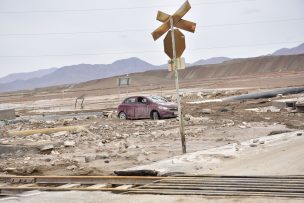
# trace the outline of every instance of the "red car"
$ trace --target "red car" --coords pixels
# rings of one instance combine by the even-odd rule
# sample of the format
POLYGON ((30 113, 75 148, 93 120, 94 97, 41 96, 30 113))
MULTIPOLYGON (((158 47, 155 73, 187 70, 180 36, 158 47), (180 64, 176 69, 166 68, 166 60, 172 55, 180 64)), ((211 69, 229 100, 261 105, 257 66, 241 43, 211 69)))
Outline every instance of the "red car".
POLYGON ((176 103, 170 102, 168 101, 164 98, 157 96, 133 96, 125 99, 118 107, 118 118, 123 119, 135 119, 150 118, 156 120, 162 118, 170 118, 177 117, 178 113, 178 108, 176 103))

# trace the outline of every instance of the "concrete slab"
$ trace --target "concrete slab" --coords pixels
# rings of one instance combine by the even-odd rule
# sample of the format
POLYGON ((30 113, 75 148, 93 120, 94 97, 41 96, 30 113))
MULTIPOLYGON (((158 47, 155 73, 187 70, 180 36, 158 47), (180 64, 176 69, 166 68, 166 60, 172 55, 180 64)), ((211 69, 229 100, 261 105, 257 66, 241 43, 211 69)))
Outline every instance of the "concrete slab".
POLYGON ((0 109, 0 120, 12 120, 16 118, 15 111, 15 109, 0 109))

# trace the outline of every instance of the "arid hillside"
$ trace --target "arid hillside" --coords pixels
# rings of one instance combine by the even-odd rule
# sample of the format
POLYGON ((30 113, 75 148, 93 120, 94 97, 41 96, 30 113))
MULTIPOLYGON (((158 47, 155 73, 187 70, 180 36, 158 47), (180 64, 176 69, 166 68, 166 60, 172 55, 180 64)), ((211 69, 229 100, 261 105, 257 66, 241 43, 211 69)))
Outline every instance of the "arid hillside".
MULTIPOLYGON (((271 74, 280 75, 284 76, 285 74, 300 73, 304 72, 304 54, 299 55, 281 56, 269 56, 241 59, 237 59, 218 64, 211 65, 193 66, 180 71, 179 74, 181 82, 201 82, 206 80, 236 77, 246 78, 254 76, 263 76, 271 74)), ((174 79, 174 73, 166 70, 158 70, 154 71, 146 71, 148 72, 130 74, 132 81, 132 85, 138 85, 142 86, 154 84, 165 84, 171 83, 174 79)), ((100 80, 96 80, 76 85, 72 88, 84 88, 88 89, 102 87, 104 88, 117 87, 116 77, 100 80)))

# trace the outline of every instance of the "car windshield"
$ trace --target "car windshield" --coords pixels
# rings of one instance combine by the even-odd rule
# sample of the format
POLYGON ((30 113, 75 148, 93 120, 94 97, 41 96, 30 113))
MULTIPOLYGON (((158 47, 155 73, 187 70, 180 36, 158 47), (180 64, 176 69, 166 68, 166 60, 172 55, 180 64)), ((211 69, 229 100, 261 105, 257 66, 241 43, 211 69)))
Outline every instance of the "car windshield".
POLYGON ((167 103, 168 101, 164 98, 157 96, 149 96, 148 98, 154 102, 157 103, 167 103))

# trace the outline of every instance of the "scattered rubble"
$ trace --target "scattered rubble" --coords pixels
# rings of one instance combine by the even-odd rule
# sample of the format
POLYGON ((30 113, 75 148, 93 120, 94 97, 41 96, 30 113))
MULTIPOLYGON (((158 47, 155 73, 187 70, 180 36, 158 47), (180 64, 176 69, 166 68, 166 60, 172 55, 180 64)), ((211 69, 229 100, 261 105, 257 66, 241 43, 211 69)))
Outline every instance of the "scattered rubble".
MULTIPOLYGON (((178 119, 148 120, 130 120, 122 121, 116 118, 116 111, 109 111, 108 116, 94 116, 89 115, 81 116, 74 115, 68 118, 48 120, 41 119, 34 117, 21 117, 9 122, 1 122, 0 133, 0 153, 7 145, 18 146, 27 146, 28 148, 15 150, 15 154, 8 150, 5 154, 0 154, 0 173, 19 174, 25 175, 33 173, 46 174, 97 174, 101 175, 112 174, 113 169, 122 169, 128 166, 144 164, 154 162, 160 159, 171 157, 181 153, 180 147, 179 124, 178 119), (20 132, 31 130, 31 134, 8 134, 8 132, 16 131, 20 132), (32 152, 29 148, 37 150, 32 152)), ((269 140, 257 138, 261 135, 269 136, 291 132, 297 129, 304 129, 303 114, 298 112, 282 111, 282 107, 275 110, 271 107, 271 101, 265 100, 231 103, 206 103, 185 105, 183 109, 185 125, 185 133, 189 152, 225 145, 237 145, 232 149, 236 151, 241 150, 239 143, 245 140, 252 140, 247 146, 258 150, 267 144, 269 140), (248 111, 248 109, 259 109, 259 111, 248 111)), ((215 92, 209 93, 199 92, 201 93, 183 94, 183 102, 192 101, 191 97, 201 100, 219 98, 227 93, 223 92, 219 93, 215 92)), ((229 154, 220 158, 227 159, 232 158, 229 154)), ((293 135, 302 136, 301 132, 293 135)), ((197 166, 198 170, 202 166, 197 166)))

